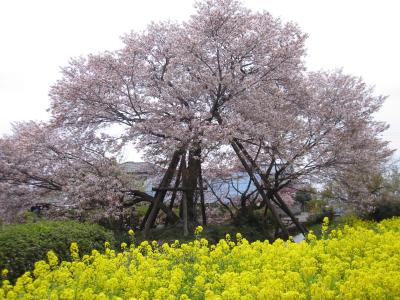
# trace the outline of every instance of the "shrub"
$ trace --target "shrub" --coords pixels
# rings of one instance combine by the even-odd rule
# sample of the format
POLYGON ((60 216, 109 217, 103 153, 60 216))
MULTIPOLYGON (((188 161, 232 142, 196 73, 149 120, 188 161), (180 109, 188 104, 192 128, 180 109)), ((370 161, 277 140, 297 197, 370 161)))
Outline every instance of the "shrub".
POLYGON ((318 224, 322 223, 322 222, 325 217, 329 217, 327 218, 332 219, 334 218, 334 212, 332 208, 328 207, 323 209, 319 212, 310 214, 306 222, 306 224, 307 226, 315 224, 318 224))
POLYGON ((363 216, 367 219, 371 219, 377 221, 379 221, 393 217, 400 216, 400 199, 385 199, 377 203, 373 212, 366 216, 363 216))
POLYGON ((296 192, 295 197, 295 201, 301 204, 301 209, 304 210, 305 208, 305 204, 313 199, 312 198, 311 192, 307 191, 304 191, 300 190, 296 192))
POLYGON ((61 260, 70 260, 69 248, 72 242, 78 242, 82 253, 89 253, 93 249, 104 249, 104 241, 114 242, 113 235, 98 225, 73 221, 46 221, 44 222, 9 225, 3 227, 0 231, 0 269, 8 268, 9 272, 8 278, 13 280, 28 270, 33 269, 35 262, 45 258, 49 250, 53 250, 61 260))
POLYGON ((305 209, 311 214, 318 214, 322 213, 323 210, 327 203, 325 200, 314 200, 316 199, 308 201, 305 204, 305 209))

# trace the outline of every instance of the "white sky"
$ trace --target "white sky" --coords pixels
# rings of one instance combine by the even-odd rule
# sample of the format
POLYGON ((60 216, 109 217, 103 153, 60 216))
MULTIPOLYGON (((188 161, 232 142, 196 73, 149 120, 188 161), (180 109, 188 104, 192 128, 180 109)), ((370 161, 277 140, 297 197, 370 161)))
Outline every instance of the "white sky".
MULTIPOLYGON (((71 57, 121 48, 119 37, 131 30, 142 30, 150 21, 165 20, 183 20, 193 13, 193 1, 187 0, 116 0, 112 1, 88 0, 0 0, 0 134, 10 133, 10 122, 25 120, 45 120, 49 117, 46 111, 49 105, 48 91, 50 86, 58 79, 60 66, 65 66, 71 57)), ((351 0, 243 0, 246 6, 255 10, 266 10, 275 16, 287 21, 296 21, 309 36, 306 46, 308 50, 307 62, 310 70, 342 68, 347 73, 363 77, 366 82, 376 87, 376 93, 389 96, 381 111, 377 115, 377 119, 385 121, 391 126, 383 138, 391 141, 391 148, 400 149, 400 57, 400 16, 400 2, 393 0, 367 1, 351 0)), ((130 153, 127 158, 138 159, 137 155, 130 153)))

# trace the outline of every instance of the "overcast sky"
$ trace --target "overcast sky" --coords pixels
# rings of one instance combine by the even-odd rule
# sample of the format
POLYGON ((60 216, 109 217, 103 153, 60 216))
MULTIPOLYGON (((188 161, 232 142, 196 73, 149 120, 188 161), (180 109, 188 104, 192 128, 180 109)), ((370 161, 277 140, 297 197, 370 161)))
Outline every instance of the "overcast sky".
MULTIPOLYGON (((111 1, 89 0, 25 0, 0 0, 0 134, 10 133, 10 122, 25 120, 48 120, 47 109, 49 105, 48 90, 60 75, 60 67, 66 65, 70 57, 121 48, 120 36, 132 30, 142 30, 150 21, 165 20, 184 20, 194 12, 193 1, 187 0, 115 0, 111 1)), ((377 119, 387 122, 391 127, 383 137, 391 142, 391 148, 400 149, 400 61, 399 57, 400 53, 400 2, 395 0, 366 1, 332 0, 248 0, 242 2, 248 7, 254 10, 266 10, 285 21, 296 21, 309 36, 306 46, 308 50, 306 61, 310 70, 343 68, 344 72, 363 77, 367 83, 376 87, 376 93, 389 96, 381 111, 376 115, 377 119)), ((138 156, 130 153, 127 158, 134 159, 138 156)))

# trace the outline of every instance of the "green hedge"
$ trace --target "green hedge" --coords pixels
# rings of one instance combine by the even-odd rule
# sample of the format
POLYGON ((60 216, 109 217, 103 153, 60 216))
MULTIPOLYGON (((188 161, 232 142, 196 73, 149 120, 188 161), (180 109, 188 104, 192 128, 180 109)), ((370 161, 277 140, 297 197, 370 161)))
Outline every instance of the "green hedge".
POLYGON ((43 222, 23 224, 19 224, 3 226, 0 230, 0 270, 6 268, 9 270, 8 279, 12 281, 18 277, 26 271, 33 269, 34 263, 40 260, 45 259, 49 250, 54 250, 61 260, 70 260, 70 255, 69 250, 71 242, 77 242, 80 250, 80 254, 90 253, 92 249, 104 249, 104 242, 109 241, 111 245, 115 243, 112 233, 97 224, 81 223, 74 221, 43 221, 43 222))
POLYGON ((380 221, 386 219, 392 218, 393 217, 400 216, 400 199, 396 198, 398 199, 383 200, 379 201, 376 206, 375 210, 367 217, 370 219, 372 219, 376 221, 380 221))

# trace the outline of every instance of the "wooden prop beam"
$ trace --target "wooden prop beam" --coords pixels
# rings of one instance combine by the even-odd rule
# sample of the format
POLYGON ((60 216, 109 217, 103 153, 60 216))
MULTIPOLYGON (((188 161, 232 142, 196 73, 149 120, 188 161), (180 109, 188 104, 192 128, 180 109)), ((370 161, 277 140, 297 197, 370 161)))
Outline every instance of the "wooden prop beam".
POLYGON ((186 167, 186 162, 187 161, 183 160, 182 177, 182 184, 184 189, 186 189, 182 196, 182 201, 181 206, 182 210, 183 228, 185 238, 189 233, 188 224, 188 206, 187 191, 187 187, 186 187, 188 179, 188 170, 186 167))
POLYGON ((239 159, 249 175, 251 179, 252 180, 269 209, 274 219, 282 230, 286 238, 290 237, 289 236, 287 229, 278 215, 276 209, 269 199, 255 175, 252 169, 245 159, 242 155, 241 151, 237 144, 233 141, 231 145, 239 159))
MULTIPOLYGON (((154 203, 154 197, 151 196, 144 192, 137 190, 131 190, 127 191, 124 191, 128 194, 133 195, 139 197, 139 199, 135 199, 134 201, 130 202, 128 206, 132 206, 133 205, 144 201, 149 203, 152 204, 154 203)), ((160 204, 160 208, 167 216, 167 220, 168 220, 173 223, 176 223, 179 219, 179 217, 173 212, 171 208, 168 207, 163 203, 160 204)))
MULTIPOLYGON (((167 190, 156 192, 153 205, 150 205, 148 212, 148 216, 145 221, 144 228, 144 234, 145 238, 149 238, 149 232, 155 221, 160 209, 160 203, 162 203, 165 197, 167 190)), ((174 175, 176 169, 183 152, 178 150, 173 153, 172 158, 165 174, 160 184, 159 188, 164 188, 170 185, 174 175)))
POLYGON ((275 191, 274 194, 275 200, 276 198, 281 205, 281 209, 290 217, 292 221, 300 231, 303 235, 306 235, 308 231, 298 220, 293 214, 290 209, 286 204, 281 197, 278 192, 275 191))
MULTIPOLYGON (((174 187, 177 188, 179 187, 182 175, 183 163, 184 156, 181 157, 181 162, 178 170, 178 174, 176 176, 174 187)), ((171 199, 169 205, 170 210, 172 210, 174 205, 175 200, 177 195, 177 191, 175 189, 172 194, 171 199)), ((166 218, 165 225, 166 227, 168 224, 170 219, 166 218)))
MULTIPOLYGON (((258 166, 251 156, 247 151, 243 145, 236 139, 234 139, 234 143, 236 143, 240 150, 244 155, 250 163, 252 167, 262 179, 265 185, 265 189, 269 185, 269 181, 268 177, 264 175, 262 171, 258 166)), ((283 200, 280 196, 277 191, 273 191, 273 194, 280 205, 282 210, 288 215, 301 233, 306 234, 307 230, 303 225, 299 223, 297 219, 293 214, 290 209, 283 200)))
POLYGON ((152 188, 153 191, 158 191, 156 192, 163 191, 171 191, 175 192, 180 191, 185 192, 192 191, 203 190, 207 190, 207 187, 200 188, 196 187, 197 188, 183 187, 168 187, 164 188, 152 188))
POLYGON ((207 190, 207 187, 203 187, 203 181, 202 174, 201 162, 200 161, 200 165, 198 177, 198 181, 199 187, 201 187, 203 188, 200 188, 200 201, 202 218, 202 222, 203 226, 205 226, 207 225, 207 221, 205 207, 205 203, 204 190, 207 190))

